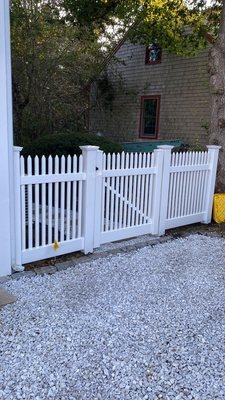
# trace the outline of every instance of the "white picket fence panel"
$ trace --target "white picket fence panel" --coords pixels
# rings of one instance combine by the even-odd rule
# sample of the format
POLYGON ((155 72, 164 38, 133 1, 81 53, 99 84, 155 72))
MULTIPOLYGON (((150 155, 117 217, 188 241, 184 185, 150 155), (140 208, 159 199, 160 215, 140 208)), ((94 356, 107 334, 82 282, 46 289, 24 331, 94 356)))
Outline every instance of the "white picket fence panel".
POLYGON ((21 256, 21 262, 25 263, 55 256, 56 254, 52 244, 56 241, 62 243, 56 253, 63 254, 79 250, 84 246, 84 241, 81 235, 82 219, 82 186, 86 176, 83 170, 83 156, 77 157, 66 157, 35 157, 34 159, 21 157, 19 158, 17 153, 17 162, 20 173, 20 204, 21 226, 16 239, 20 244, 20 250, 17 254, 17 263, 21 256))
POLYGON ((88 253, 101 244, 145 234, 163 235, 166 229, 197 222, 210 223, 219 149, 219 146, 208 146, 208 151, 200 152, 171 153, 172 146, 160 146, 152 153, 105 154, 95 146, 83 146, 81 157, 47 157, 23 158, 20 154, 20 148, 15 148, 14 153, 15 190, 16 246, 16 265, 20 266, 26 263, 80 250, 88 253), (54 244, 59 244, 59 249, 55 248, 54 244))
POLYGON ((155 233, 154 220, 157 219, 157 208, 156 199, 159 194, 160 186, 159 179, 162 166, 162 157, 158 157, 157 151, 151 154, 141 153, 113 154, 103 155, 103 162, 101 174, 103 181, 101 215, 101 224, 100 243, 104 243, 149 233, 155 233))
POLYGON ((209 166, 209 152, 187 152, 185 153, 173 153, 170 167, 169 168, 169 184, 168 205, 165 226, 167 229, 204 220, 204 215, 206 208, 206 196, 209 166))

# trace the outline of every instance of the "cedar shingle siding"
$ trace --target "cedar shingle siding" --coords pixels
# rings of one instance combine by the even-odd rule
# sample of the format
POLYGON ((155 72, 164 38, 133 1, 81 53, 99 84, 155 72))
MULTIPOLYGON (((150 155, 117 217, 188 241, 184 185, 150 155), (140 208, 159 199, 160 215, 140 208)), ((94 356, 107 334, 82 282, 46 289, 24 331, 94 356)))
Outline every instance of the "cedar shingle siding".
POLYGON ((99 132, 119 141, 131 141, 139 139, 139 131, 141 96, 161 95, 159 122, 159 139, 181 139, 186 142, 194 144, 198 141, 205 145, 208 141, 207 128, 210 116, 210 99, 209 80, 207 70, 207 63, 208 51, 204 50, 196 56, 191 58, 180 57, 163 51, 161 63, 154 65, 145 65, 145 46, 126 43, 120 47, 116 54, 117 61, 113 60, 109 65, 107 71, 112 93, 111 100, 103 101, 103 97, 98 89, 98 84, 94 83, 91 90, 90 131, 99 132))

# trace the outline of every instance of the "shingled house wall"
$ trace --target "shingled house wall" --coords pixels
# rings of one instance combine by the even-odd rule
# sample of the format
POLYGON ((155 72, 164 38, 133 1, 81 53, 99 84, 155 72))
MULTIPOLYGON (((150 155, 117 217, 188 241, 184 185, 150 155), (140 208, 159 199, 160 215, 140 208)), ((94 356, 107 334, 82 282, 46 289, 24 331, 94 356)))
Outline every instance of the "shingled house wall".
POLYGON ((98 89, 98 82, 93 83, 91 90, 89 125, 90 131, 103 134, 121 142, 141 140, 139 136, 140 108, 141 95, 161 95, 159 121, 159 139, 181 139, 187 143, 194 144, 198 141, 202 144, 206 144, 208 140, 207 128, 209 124, 210 114, 210 100, 209 79, 207 69, 208 50, 204 50, 194 57, 189 58, 176 56, 163 50, 161 63, 153 65, 145 65, 145 46, 126 43, 119 48, 115 56, 117 60, 113 59, 106 69, 112 92, 111 101, 102 101, 101 93, 98 89))

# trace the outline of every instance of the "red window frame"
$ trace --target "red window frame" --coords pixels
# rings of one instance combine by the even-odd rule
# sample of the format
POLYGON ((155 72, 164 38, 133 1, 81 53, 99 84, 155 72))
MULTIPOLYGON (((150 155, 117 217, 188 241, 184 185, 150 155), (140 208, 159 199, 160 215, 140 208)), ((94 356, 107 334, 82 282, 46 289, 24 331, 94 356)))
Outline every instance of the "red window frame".
POLYGON ((156 61, 150 61, 149 59, 149 55, 150 51, 149 46, 146 47, 145 58, 145 64, 148 65, 153 65, 161 63, 162 57, 162 50, 161 48, 160 55, 160 56, 158 60, 156 61))
POLYGON ((161 96, 159 95, 150 95, 148 96, 141 96, 141 108, 140 113, 139 132, 139 137, 151 140, 152 139, 156 139, 158 138, 159 130, 159 124, 160 106, 161 96), (155 131, 155 135, 146 135, 143 133, 144 127, 144 101, 147 100, 152 100, 150 99, 157 100, 156 117, 155 131))

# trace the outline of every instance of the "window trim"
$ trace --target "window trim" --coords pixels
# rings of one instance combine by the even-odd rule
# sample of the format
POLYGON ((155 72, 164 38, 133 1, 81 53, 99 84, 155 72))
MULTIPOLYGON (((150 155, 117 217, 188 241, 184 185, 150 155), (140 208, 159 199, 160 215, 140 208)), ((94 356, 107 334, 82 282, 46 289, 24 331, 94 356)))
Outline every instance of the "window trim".
POLYGON ((161 49, 160 54, 160 58, 156 61, 150 61, 149 59, 149 55, 150 49, 149 51, 149 46, 146 46, 145 59, 145 64, 148 65, 153 65, 160 64, 162 60, 162 49, 160 48, 161 49))
POLYGON ((144 95, 146 96, 141 96, 140 108, 140 112, 139 131, 139 138, 142 138, 152 140, 157 139, 159 135, 159 124, 160 106, 161 96, 159 95, 144 95), (143 123, 144 111, 144 101, 149 99, 151 100, 152 99, 157 100, 156 115, 155 135, 144 135, 143 131, 144 127, 143 123))

